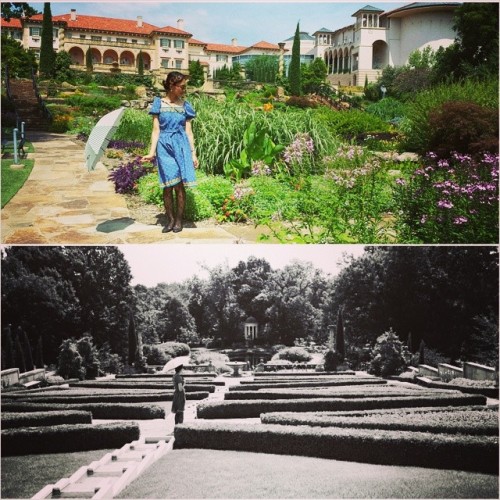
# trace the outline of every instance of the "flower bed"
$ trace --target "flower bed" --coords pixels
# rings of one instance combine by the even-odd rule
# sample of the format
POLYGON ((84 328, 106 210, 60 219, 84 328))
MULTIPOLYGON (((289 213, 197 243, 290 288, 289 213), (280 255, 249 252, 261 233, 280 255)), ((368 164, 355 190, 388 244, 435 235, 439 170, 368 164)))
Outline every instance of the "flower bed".
POLYGON ((143 405, 135 403, 130 404, 118 403, 90 403, 54 404, 35 402, 4 402, 2 405, 2 412, 39 412, 60 410, 63 411, 69 410, 90 411, 94 419, 118 419, 122 420, 137 419, 150 419, 165 418, 165 410, 161 407, 154 405, 143 405))
POLYGON ((118 448, 127 443, 138 439, 140 434, 139 426, 135 422, 95 425, 89 424, 60 425, 1 430, 2 456, 48 453, 57 453, 112 448, 118 448))
POLYGON ((15 428, 33 426, 45 426, 67 424, 88 424, 92 423, 92 414, 88 411, 79 411, 71 410, 69 411, 28 412, 24 413, 12 412, 3 411, 1 417, 1 425, 2 429, 15 428))
POLYGON ((439 434, 415 432, 379 430, 328 428, 258 424, 254 425, 224 424, 209 422, 197 422, 175 427, 175 448, 202 448, 259 452, 278 454, 310 456, 321 458, 392 465, 402 465, 498 473, 498 437, 439 434))
POLYGON ((259 418, 261 413, 284 411, 308 412, 313 411, 340 411, 374 409, 410 407, 437 406, 485 405, 487 399, 483 396, 458 394, 437 394, 433 396, 429 395, 424 396, 380 398, 346 399, 338 398, 333 399, 321 398, 281 400, 253 400, 217 401, 202 403, 197 406, 197 417, 209 419, 234 418, 259 418))
POLYGON ((499 427, 498 422, 498 410, 484 407, 485 410, 449 408, 425 410, 421 408, 417 411, 397 410, 357 413, 350 415, 346 411, 340 415, 331 412, 302 414, 296 413, 277 413, 261 415, 261 423, 287 425, 304 425, 324 427, 336 427, 414 431, 422 432, 482 435, 493 435, 498 436, 499 427))

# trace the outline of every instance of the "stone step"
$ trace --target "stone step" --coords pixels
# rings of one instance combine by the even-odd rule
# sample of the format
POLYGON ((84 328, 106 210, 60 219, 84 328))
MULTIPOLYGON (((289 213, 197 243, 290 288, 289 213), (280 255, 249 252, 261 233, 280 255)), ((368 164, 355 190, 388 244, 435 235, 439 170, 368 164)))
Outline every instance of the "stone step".
POLYGON ((100 465, 94 468, 90 467, 87 470, 87 475, 95 477, 119 477, 125 473, 129 469, 136 466, 136 462, 108 462, 110 463, 100 465))
POLYGON ((109 488, 112 484, 112 479, 108 477, 87 477, 78 482, 70 483, 62 488, 54 488, 52 494, 52 498, 91 498, 103 488, 109 488))
POLYGON ((117 462, 123 462, 140 461, 144 459, 147 455, 147 452, 141 451, 128 451, 126 452, 113 454, 112 457, 112 461, 117 462))

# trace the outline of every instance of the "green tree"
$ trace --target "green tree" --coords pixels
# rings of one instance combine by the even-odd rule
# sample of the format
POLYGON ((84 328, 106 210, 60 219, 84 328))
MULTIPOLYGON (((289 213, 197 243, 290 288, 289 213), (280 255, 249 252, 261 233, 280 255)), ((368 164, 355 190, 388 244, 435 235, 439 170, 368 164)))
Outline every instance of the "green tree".
POLYGON ((145 75, 144 74, 144 60, 142 50, 139 51, 137 62, 138 60, 138 74, 141 76, 145 75))
POLYGON ((189 62, 189 84, 195 87, 202 87, 205 81, 204 78, 204 71, 202 66, 199 60, 194 60, 189 62))
POLYGON ((50 78, 54 76, 55 68, 55 60, 56 54, 53 47, 53 24, 50 3, 44 3, 44 8, 41 37, 40 58, 40 75, 45 78, 50 78))
POLYGON ((1 62, 2 74, 4 74, 7 66, 9 70, 9 74, 11 78, 31 78, 31 72, 32 68, 36 71, 38 64, 34 52, 30 50, 25 50, 20 42, 9 37, 2 33, 1 36, 1 62))
POLYGON ((277 56, 264 55, 254 57, 245 64, 245 71, 247 78, 253 81, 263 83, 275 83, 278 70, 278 65, 279 61, 277 56))
POLYGON ((7 21, 8 21, 12 18, 22 18, 24 17, 28 19, 34 15, 40 13, 26 2, 1 2, 1 17, 7 21))
POLYGON ((56 55, 54 67, 55 79, 60 82, 67 82, 69 83, 75 80, 75 71, 71 69, 72 59, 68 52, 64 51, 59 51, 56 55))
POLYGON ((23 353, 23 357, 25 361, 25 365, 26 371, 30 371, 34 369, 33 356, 30 342, 25 330, 18 326, 16 334, 20 341, 20 343, 23 353))
POLYGON ((304 93, 314 93, 325 84, 327 73, 327 68, 325 63, 322 58, 316 58, 309 64, 301 64, 301 75, 302 89, 304 93))
POLYGON ((89 45, 89 47, 87 50, 85 55, 86 69, 88 73, 92 73, 93 71, 93 60, 91 47, 89 45))
POLYGON ((288 77, 290 88, 290 94, 293 96, 301 96, 301 73, 300 50, 300 34, 299 23, 297 23, 296 31, 294 37, 292 48, 291 63, 290 61, 288 77))
POLYGON ((81 357, 82 361, 82 366, 84 370, 86 379, 95 379, 99 374, 100 368, 100 364, 98 350, 94 345, 91 336, 86 335, 76 341, 76 347, 78 352, 81 357))
POLYGON ((493 77, 498 78, 499 64, 499 33, 498 29, 499 19, 498 3, 468 3, 461 4, 455 11, 454 28, 456 32, 455 42, 445 49, 439 50, 436 55, 436 62, 433 75, 435 81, 457 80, 469 76, 483 78, 493 77))

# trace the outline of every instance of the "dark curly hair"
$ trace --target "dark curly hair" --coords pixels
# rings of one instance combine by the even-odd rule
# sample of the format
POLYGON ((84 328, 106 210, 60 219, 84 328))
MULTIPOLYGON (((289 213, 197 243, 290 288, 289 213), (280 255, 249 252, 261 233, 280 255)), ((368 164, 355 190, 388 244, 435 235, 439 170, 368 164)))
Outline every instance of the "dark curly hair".
POLYGON ((176 85, 180 83, 189 79, 189 77, 177 71, 173 71, 168 74, 166 79, 163 82, 163 86, 166 92, 168 93, 173 85, 176 85))

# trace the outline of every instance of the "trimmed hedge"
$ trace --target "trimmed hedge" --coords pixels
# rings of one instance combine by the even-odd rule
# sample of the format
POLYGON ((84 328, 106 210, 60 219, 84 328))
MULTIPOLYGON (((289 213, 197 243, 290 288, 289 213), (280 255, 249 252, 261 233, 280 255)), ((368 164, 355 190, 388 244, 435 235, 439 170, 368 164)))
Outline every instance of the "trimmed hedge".
POLYGON ((234 391, 224 394, 224 399, 229 400, 234 400, 269 399, 273 400, 280 399, 296 399, 325 398, 360 398, 409 397, 435 394, 436 390, 430 391, 415 389, 404 389, 388 386, 382 389, 376 387, 374 391, 367 387, 363 387, 361 391, 356 391, 352 389, 338 389, 302 390, 272 389, 263 389, 256 391, 234 391))
MULTIPOLYGON (((118 389, 137 389, 160 390, 169 389, 173 387, 173 383, 167 384, 163 382, 153 382, 149 383, 139 382, 124 382, 118 381, 114 382, 112 381, 100 382, 84 381, 76 384, 72 384, 71 387, 76 388, 118 389)), ((196 381, 196 384, 185 384, 185 392, 194 392, 207 391, 211 393, 215 392, 215 385, 211 382, 204 383, 196 381)))
POLYGON ((378 385, 386 385, 388 381, 380 379, 350 379, 345 381, 337 380, 298 381, 287 382, 285 381, 272 381, 266 382, 262 381, 241 381, 239 385, 229 387, 229 391, 235 391, 258 390, 266 388, 285 388, 318 387, 330 387, 378 385))
POLYGON ((244 451, 307 456, 378 464, 453 469, 492 473, 498 473, 498 437, 486 436, 471 436, 398 431, 309 427, 305 426, 289 426, 258 424, 250 426, 245 424, 221 424, 210 422, 198 422, 176 426, 174 448, 199 448, 244 451))
POLYGON ((215 401, 202 403, 197 406, 197 417, 209 419, 240 418, 258 418, 263 413, 290 411, 304 412, 317 411, 346 411, 372 409, 432 406, 486 405, 486 400, 484 396, 471 395, 439 394, 435 396, 409 397, 348 399, 336 398, 329 399, 325 398, 288 400, 255 400, 215 401))
POLYGON ((68 411, 72 410, 83 411, 89 411, 94 419, 115 419, 126 420, 135 419, 139 420, 154 419, 161 419, 165 418, 165 411, 163 407, 151 405, 111 403, 69 404, 57 404, 25 402, 9 402, 2 404, 2 412, 39 412, 61 410, 68 411))
MULTIPOLYGON (((158 379, 167 378, 171 380, 174 374, 161 373, 155 374, 144 373, 142 374, 118 374, 115 376, 115 380, 120 379, 144 379, 142 378, 158 379)), ((183 376, 187 381, 190 378, 203 378, 210 379, 219 376, 215 373, 204 372, 202 373, 189 373, 183 372, 183 376)))
POLYGON ((45 427, 30 427, 18 429, 10 429, 2 430, 1 435, 2 446, 1 450, 2 456, 37 454, 46 453, 56 453, 102 449, 120 448, 126 443, 139 439, 140 431, 138 424, 134 422, 126 423, 114 423, 98 425, 87 424, 61 425, 45 427))
POLYGON ((304 377, 306 376, 311 378, 320 377, 327 377, 344 376, 348 375, 350 376, 354 376, 357 374, 351 370, 345 370, 347 371, 333 372, 311 372, 303 373, 294 371, 285 374, 283 371, 279 372, 256 372, 253 374, 257 377, 267 377, 271 378, 278 377, 276 378, 293 377, 304 377))
MULTIPOLYGON (((133 395, 127 394, 113 394, 91 395, 63 395, 59 396, 35 395, 31 396, 27 395, 23 395, 15 400, 25 402, 56 403, 77 403, 81 402, 94 403, 126 403, 149 402, 172 401, 174 391, 163 391, 162 393, 156 394, 133 395)), ((194 392, 192 393, 186 393, 186 400, 201 400, 207 398, 209 394, 208 392, 194 392)), ((14 401, 10 397, 4 401, 14 401)))
POLYGON ((378 429, 440 433, 480 435, 493 435, 498 436, 499 429, 498 416, 498 411, 493 409, 481 412, 448 408, 440 411, 433 411, 407 412, 403 410, 399 412, 368 412, 351 416, 344 414, 340 416, 330 412, 301 414, 297 413, 277 413, 261 415, 261 423, 285 425, 303 425, 325 427, 338 427, 372 429, 378 429))
POLYGON ((27 412, 25 413, 7 412, 3 411, 1 415, 1 425, 2 429, 15 428, 33 426, 44 426, 68 424, 92 424, 92 414, 88 411, 78 411, 72 410, 70 411, 27 412))

